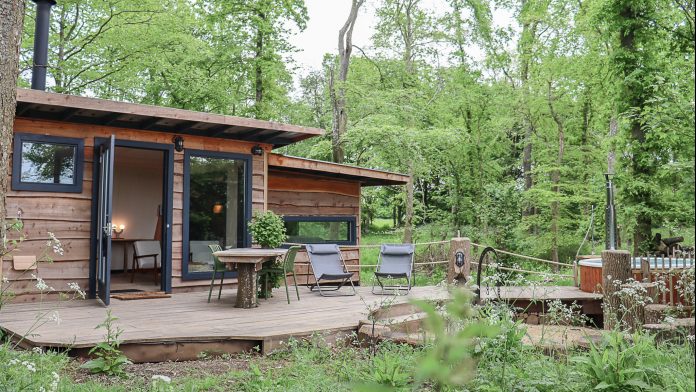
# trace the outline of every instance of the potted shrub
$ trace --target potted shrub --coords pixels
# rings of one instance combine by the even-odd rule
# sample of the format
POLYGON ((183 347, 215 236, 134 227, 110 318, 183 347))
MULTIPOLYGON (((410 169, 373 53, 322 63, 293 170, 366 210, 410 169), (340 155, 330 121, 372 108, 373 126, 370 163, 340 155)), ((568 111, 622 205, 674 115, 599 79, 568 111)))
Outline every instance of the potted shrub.
MULTIPOLYGON (((264 248, 275 248, 280 247, 287 238, 286 230, 282 216, 276 214, 271 211, 261 213, 255 213, 249 225, 249 230, 252 236, 253 242, 264 248)), ((276 269, 271 271, 272 268, 281 268, 277 261, 269 261, 264 263, 263 267, 259 274, 261 281, 259 288, 259 298, 270 298, 272 288, 279 287, 283 277, 281 272, 276 269)))

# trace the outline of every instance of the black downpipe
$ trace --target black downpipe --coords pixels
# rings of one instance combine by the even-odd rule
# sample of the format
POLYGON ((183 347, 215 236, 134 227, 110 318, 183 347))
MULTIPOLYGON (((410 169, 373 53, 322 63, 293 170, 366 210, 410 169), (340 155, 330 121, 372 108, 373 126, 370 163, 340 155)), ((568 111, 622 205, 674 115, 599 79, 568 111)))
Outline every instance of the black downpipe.
POLYGON ((607 201, 605 211, 605 248, 608 250, 615 250, 617 245, 616 232, 616 212, 614 202, 614 192, 613 183, 611 178, 611 174, 607 173, 605 174, 606 182, 606 193, 607 201))
POLYGON ((36 4, 36 17, 34 43, 34 52, 31 89, 44 91, 46 88, 46 75, 48 63, 48 44, 50 17, 51 7, 56 4, 56 0, 33 0, 36 4))

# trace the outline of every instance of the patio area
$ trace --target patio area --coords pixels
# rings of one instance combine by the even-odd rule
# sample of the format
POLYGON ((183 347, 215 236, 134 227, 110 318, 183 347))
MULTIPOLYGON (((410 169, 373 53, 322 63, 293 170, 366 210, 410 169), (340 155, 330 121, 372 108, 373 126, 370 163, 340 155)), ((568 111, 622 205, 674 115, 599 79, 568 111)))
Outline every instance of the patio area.
MULTIPOLYGON (((326 298, 301 287, 299 303, 291 290, 291 305, 287 303, 284 289, 275 289, 273 298, 266 300, 260 299, 258 308, 242 309, 234 307, 236 290, 224 290, 220 301, 214 299, 207 303, 207 291, 173 294, 169 298, 124 301, 113 299, 110 308, 113 316, 119 318, 114 324, 123 329, 121 348, 128 357, 137 362, 152 362, 195 359, 201 352, 214 353, 232 353, 255 350, 267 353, 281 346, 291 337, 308 337, 316 333, 323 335, 328 342, 356 331, 360 320, 367 319, 368 307, 374 308, 382 301, 389 301, 394 297, 373 295, 368 287, 356 287, 359 295, 353 296, 326 298)), ((12 304, 7 305, 0 314, 0 328, 17 340, 35 327, 38 314, 58 309, 61 323, 49 321, 37 328, 21 342, 20 346, 27 348, 38 347, 69 350, 72 355, 85 355, 89 349, 104 339, 105 330, 94 328, 106 318, 107 309, 95 300, 78 300, 80 301, 12 304)), ((440 287, 415 287, 409 296, 395 297, 394 303, 403 303, 413 299, 446 299, 447 293, 440 287)))

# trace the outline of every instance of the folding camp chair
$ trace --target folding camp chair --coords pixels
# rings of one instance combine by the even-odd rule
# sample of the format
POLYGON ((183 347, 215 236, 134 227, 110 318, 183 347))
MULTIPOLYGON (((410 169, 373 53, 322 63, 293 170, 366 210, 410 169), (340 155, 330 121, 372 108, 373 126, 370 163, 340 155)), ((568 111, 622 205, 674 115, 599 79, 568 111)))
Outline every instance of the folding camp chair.
POLYGON ((348 271, 337 244, 309 244, 305 246, 316 282, 310 289, 313 292, 316 286, 321 296, 328 296, 355 295, 356 291, 352 281, 353 272, 348 271), (328 294, 327 291, 338 291, 347 283, 349 283, 352 289, 352 293, 348 294, 328 294), (321 281, 327 280, 339 280, 337 287, 333 289, 322 288, 321 281))
POLYGON ((412 286, 412 276, 414 256, 414 246, 411 244, 404 244, 394 245, 382 244, 380 250, 378 265, 375 274, 376 281, 373 282, 372 293, 378 295, 388 295, 401 294, 405 295, 409 293, 412 286), (408 286, 397 285, 385 286, 381 279, 406 279, 408 286), (376 284, 379 284, 380 290, 376 291, 376 284))

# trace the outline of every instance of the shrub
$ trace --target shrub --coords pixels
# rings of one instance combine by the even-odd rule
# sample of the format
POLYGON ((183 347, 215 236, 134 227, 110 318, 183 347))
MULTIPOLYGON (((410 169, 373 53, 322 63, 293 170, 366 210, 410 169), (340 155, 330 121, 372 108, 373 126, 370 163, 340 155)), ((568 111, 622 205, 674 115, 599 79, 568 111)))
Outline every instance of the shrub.
POLYGON ((270 211, 262 213, 255 213, 254 216, 249 224, 249 230, 255 243, 256 243, 263 247, 276 248, 280 246, 287 238, 286 231, 282 217, 270 211))

